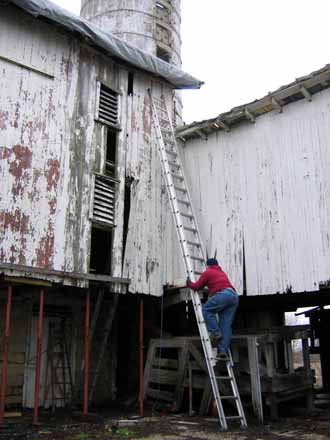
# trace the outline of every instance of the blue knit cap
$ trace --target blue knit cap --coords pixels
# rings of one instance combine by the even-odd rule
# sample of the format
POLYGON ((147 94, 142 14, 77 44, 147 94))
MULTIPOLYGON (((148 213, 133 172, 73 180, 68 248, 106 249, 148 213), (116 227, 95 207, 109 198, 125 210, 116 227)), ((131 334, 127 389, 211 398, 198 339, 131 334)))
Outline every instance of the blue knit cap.
POLYGON ((218 265, 218 262, 216 258, 208 258, 206 262, 206 265, 209 266, 213 266, 218 265))

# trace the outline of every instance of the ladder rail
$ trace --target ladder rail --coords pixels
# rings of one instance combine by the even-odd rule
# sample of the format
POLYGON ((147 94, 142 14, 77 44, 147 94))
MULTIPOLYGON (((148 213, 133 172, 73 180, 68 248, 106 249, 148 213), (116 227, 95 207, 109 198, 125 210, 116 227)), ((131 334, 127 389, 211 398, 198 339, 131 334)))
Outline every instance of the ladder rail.
MULTIPOLYGON (((188 257, 190 255, 187 240, 183 240, 180 234, 180 230, 182 227, 183 222, 181 218, 179 203, 175 193, 175 186, 170 168, 170 165, 166 155, 166 147, 162 136, 160 123, 157 112, 150 89, 148 90, 153 111, 154 120, 156 128, 157 138, 159 145, 158 151, 160 152, 161 164, 164 174, 166 177, 166 186, 175 222, 176 230, 184 260, 187 272, 192 281, 196 280, 194 273, 194 269, 190 260, 188 257)), ((187 187, 180 156, 178 155, 176 159, 182 175, 182 180, 185 185, 187 201, 184 201, 189 204, 189 207, 196 227, 198 240, 201 244, 201 237, 195 220, 196 218, 195 214, 194 214, 189 191, 187 187)), ((173 128, 167 108, 166 111, 168 122, 172 131, 173 128)), ((202 246, 198 248, 203 258, 204 256, 202 246)), ((172 142, 176 143, 175 138, 172 142)))
MULTIPOLYGON (((231 378, 230 382, 234 397, 235 396, 239 396, 239 392, 235 376, 233 371, 232 360, 230 359, 230 360, 226 362, 227 369, 229 377, 231 378)), ((242 426, 247 426, 246 418, 245 415, 241 400, 240 398, 236 398, 235 402, 237 410, 238 413, 241 418, 242 423, 242 426)), ((231 352, 230 354, 230 358, 231 358, 231 352)))
MULTIPOLYGON (((199 242, 201 245, 202 241, 200 232, 197 221, 197 218, 193 207, 191 195, 187 184, 187 180, 185 175, 183 166, 179 152, 177 150, 177 154, 176 161, 180 164, 181 172, 185 186, 186 196, 190 204, 191 215, 192 214, 196 229, 196 234, 199 242)), ((165 102, 165 98, 163 97, 164 102, 169 123, 174 145, 177 147, 176 139, 174 133, 174 129, 168 108, 167 107, 165 102)), ((187 267, 189 276, 193 282, 196 280, 192 264, 188 264, 187 267)), ((202 246, 199 246, 199 252, 201 257, 205 262, 205 254, 204 250, 202 246)), ((186 251, 189 252, 187 245, 187 240, 185 243, 186 251)), ((180 218, 181 216, 180 212, 179 214, 180 218)), ((182 225, 182 218, 181 223, 182 225)))

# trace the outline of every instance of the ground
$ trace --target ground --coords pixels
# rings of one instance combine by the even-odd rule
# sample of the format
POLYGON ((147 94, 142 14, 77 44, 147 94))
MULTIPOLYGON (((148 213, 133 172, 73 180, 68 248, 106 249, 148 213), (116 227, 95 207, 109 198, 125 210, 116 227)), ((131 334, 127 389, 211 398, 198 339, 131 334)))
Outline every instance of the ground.
POLYGON ((260 426, 254 421, 249 421, 249 428, 243 431, 238 428, 223 432, 219 431, 216 419, 208 418, 189 417, 183 414, 171 415, 167 414, 150 416, 140 418, 132 414, 124 418, 108 416, 98 417, 91 416, 88 421, 83 421, 81 417, 73 417, 65 413, 55 419, 41 416, 41 424, 37 427, 31 427, 31 415, 25 415, 17 419, 6 419, 6 425, 0 429, 0 440, 119 440, 125 438, 131 440, 215 440, 219 439, 228 440, 317 440, 330 439, 330 408, 316 411, 312 416, 281 417, 280 421, 274 422, 266 421, 264 425, 260 426))

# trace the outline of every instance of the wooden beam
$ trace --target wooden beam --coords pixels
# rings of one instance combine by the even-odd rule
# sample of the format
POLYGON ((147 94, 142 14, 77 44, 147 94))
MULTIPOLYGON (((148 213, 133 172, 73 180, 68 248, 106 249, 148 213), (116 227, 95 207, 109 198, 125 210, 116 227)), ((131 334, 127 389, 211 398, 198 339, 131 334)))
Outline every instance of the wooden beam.
MULTIPOLYGON (((163 305, 164 308, 178 304, 182 302, 189 301, 191 301, 190 290, 187 288, 181 288, 179 292, 170 296, 164 298, 163 305)), ((199 292, 199 295, 202 300, 203 298, 203 293, 199 292)))
POLYGON ((200 137, 204 139, 205 140, 209 139, 208 138, 208 137, 202 129, 197 129, 196 132, 199 136, 200 137))
POLYGON ((215 124, 217 124, 227 132, 231 131, 230 130, 230 127, 223 121, 219 119, 215 121, 215 124))
POLYGON ((274 109, 278 110, 279 113, 282 113, 283 109, 282 105, 280 104, 278 100, 277 100, 273 97, 272 96, 271 101, 272 105, 274 109))
POLYGON ((255 119, 255 115, 246 107, 245 106, 244 112, 246 117, 251 123, 255 123, 256 117, 255 119))
POLYGON ((55 270, 51 270, 29 266, 18 265, 9 263, 0 263, 0 273, 4 271, 13 271, 22 272, 19 275, 6 273, 5 276, 10 276, 13 283, 13 277, 22 277, 33 278, 33 274, 44 277, 47 276, 48 278, 52 276, 62 278, 68 278, 76 280, 97 281, 97 282, 112 283, 127 285, 130 283, 130 279, 124 278, 114 277, 106 275, 90 274, 84 273, 68 272, 55 270))
POLYGON ((301 92, 306 99, 310 102, 312 101, 312 96, 308 90, 303 86, 302 85, 300 89, 301 91, 301 92))

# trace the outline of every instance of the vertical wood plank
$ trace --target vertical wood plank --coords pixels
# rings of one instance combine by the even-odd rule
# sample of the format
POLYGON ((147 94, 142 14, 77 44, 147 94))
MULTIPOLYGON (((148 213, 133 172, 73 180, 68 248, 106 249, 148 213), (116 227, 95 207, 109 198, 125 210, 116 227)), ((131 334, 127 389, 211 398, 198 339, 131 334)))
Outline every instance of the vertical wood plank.
POLYGON ((248 352, 250 371, 251 389, 252 397, 252 401, 254 412, 258 419, 259 423, 263 423, 263 410, 262 401, 261 386, 259 366, 258 351, 258 346, 257 337, 249 336, 247 341, 248 347, 248 352))

